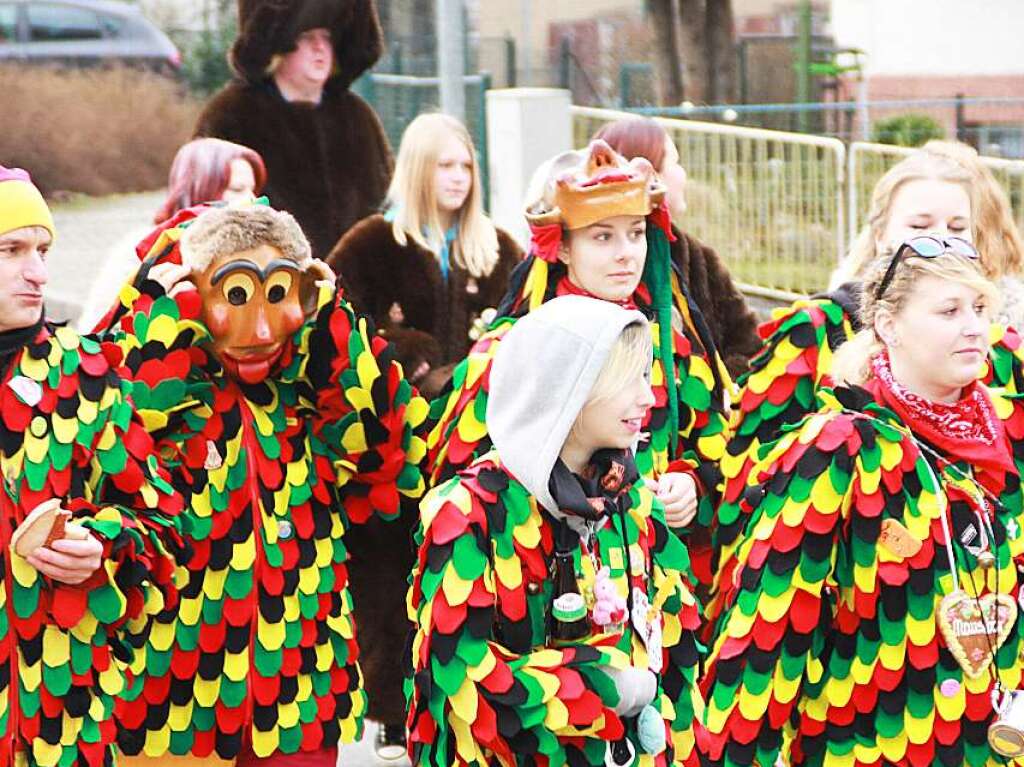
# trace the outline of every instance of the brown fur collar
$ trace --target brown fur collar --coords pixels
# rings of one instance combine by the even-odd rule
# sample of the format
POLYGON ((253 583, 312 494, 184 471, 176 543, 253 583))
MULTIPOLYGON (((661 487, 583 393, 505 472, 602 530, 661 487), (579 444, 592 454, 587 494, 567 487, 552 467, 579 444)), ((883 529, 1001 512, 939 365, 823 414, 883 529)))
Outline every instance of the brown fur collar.
POLYGON ((713 249, 695 238, 673 227, 677 240, 670 245, 672 259, 686 281, 690 296, 705 318, 721 358, 734 379, 748 369, 750 357, 760 349, 761 341, 757 333, 757 317, 747 305, 745 299, 733 282, 725 263, 713 249))
POLYGON ((317 27, 328 28, 331 32, 337 71, 328 81, 325 91, 347 89, 352 82, 376 63, 383 51, 383 36, 374 0, 238 0, 239 20, 239 33, 229 55, 231 65, 239 77, 252 83, 259 83, 266 79, 266 69, 274 55, 294 50, 296 36, 305 30, 317 27))

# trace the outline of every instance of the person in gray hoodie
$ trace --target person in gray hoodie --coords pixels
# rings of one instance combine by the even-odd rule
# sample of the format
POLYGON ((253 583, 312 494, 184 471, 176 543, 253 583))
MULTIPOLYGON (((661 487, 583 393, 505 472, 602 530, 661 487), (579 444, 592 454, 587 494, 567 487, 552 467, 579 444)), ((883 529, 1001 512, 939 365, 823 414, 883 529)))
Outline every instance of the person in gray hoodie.
POLYGON ((638 475, 633 452, 654 397, 649 380, 652 356, 651 332, 642 313, 581 295, 552 299, 521 319, 506 334, 491 369, 488 420, 493 449, 433 491, 423 501, 408 606, 415 630, 411 651, 412 671, 406 681, 410 754, 415 765, 490 764, 628 765, 643 753, 657 755, 653 765, 696 764, 701 700, 696 686, 698 607, 686 584, 690 567, 686 547, 668 528, 661 503, 638 475))

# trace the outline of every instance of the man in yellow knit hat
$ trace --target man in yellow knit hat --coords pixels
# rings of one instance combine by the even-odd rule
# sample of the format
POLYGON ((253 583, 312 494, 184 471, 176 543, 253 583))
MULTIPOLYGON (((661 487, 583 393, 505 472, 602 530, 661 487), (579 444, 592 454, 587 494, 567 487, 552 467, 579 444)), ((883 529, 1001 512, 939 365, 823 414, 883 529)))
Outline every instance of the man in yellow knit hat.
POLYGON ((183 504, 153 459, 153 445, 129 401, 130 386, 115 373, 117 348, 44 321, 43 288, 47 280, 46 255, 55 235, 49 208, 25 171, 0 167, 0 544, 0 766, 68 765, 98 767, 111 763, 115 728, 112 719, 114 700, 128 684, 123 664, 143 640, 151 615, 177 603, 174 554, 185 554, 177 513, 183 504))
POLYGON ((47 280, 45 256, 53 241, 55 230, 51 213, 38 189, 32 184, 27 173, 19 169, 7 169, 0 166, 0 332, 33 326, 41 317, 43 298, 42 290, 47 280))

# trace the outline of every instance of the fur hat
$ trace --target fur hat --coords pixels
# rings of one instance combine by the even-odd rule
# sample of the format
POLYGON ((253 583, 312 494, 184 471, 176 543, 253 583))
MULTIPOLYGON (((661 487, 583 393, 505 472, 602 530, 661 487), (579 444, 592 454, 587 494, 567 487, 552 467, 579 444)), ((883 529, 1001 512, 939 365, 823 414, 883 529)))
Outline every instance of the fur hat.
POLYGON ((305 270, 312 264, 310 245, 295 219, 289 213, 261 205, 213 208, 196 217, 180 237, 181 263, 192 266, 196 271, 204 271, 217 256, 242 252, 265 244, 278 248, 284 258, 295 262, 298 269, 305 270))
POLYGON ((273 56, 294 50, 297 36, 305 30, 322 27, 330 30, 336 67, 328 81, 327 87, 344 89, 377 61, 383 50, 383 36, 374 0, 238 0, 239 33, 229 55, 230 63, 238 76, 254 84, 265 80, 267 68, 273 56))

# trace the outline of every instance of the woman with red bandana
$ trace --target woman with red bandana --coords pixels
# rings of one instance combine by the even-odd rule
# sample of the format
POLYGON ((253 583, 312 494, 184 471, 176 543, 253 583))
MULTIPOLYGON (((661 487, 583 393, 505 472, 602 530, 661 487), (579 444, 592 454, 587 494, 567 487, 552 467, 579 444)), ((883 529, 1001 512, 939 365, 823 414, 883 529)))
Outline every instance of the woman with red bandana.
POLYGON ((720 480, 717 464, 727 439, 727 401, 732 385, 701 314, 689 301, 684 284, 669 257, 670 226, 664 188, 648 161, 640 157, 628 162, 602 141, 596 139, 587 149, 556 156, 537 174, 542 183, 525 211, 533 233, 529 258, 514 271, 509 291, 498 310, 499 318, 476 344, 452 377, 452 391, 434 401, 432 415, 434 422, 428 440, 428 470, 433 484, 445 480, 490 448, 486 419, 489 366, 501 338, 519 317, 557 295, 586 295, 640 310, 650 317, 655 356, 652 378, 656 402, 646 418, 636 448, 638 469, 665 506, 667 523, 675 529, 692 529, 691 545, 697 579, 707 584, 711 578, 708 550, 701 544, 711 519, 720 480))
POLYGON ((982 274, 978 253, 965 238, 930 236, 913 236, 865 268, 859 313, 862 329, 838 349, 829 371, 837 387, 821 389, 822 408, 760 451, 747 454, 743 500, 747 520, 735 549, 733 570, 721 585, 723 606, 704 679, 710 747, 705 755, 712 765, 861 765, 865 767, 1020 764, 1024 753, 1022 661, 1024 622, 1017 617, 1021 596, 1021 480, 1024 413, 1020 401, 976 380, 988 350, 990 314, 996 310, 997 290, 982 274))

